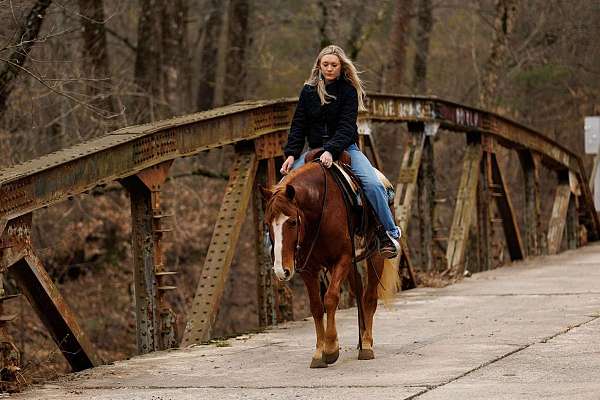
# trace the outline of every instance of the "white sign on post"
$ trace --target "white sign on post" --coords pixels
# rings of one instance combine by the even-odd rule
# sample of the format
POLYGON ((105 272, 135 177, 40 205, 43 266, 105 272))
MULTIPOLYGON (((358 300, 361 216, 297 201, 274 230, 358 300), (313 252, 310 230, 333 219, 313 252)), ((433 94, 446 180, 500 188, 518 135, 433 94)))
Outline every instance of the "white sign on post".
POLYGON ((596 210, 600 210, 600 175, 598 172, 600 157, 600 116, 592 116, 584 118, 584 126, 585 154, 594 154, 595 158, 590 177, 590 187, 592 188, 594 197, 594 202, 596 210))
POLYGON ((600 143, 600 116, 593 116, 589 117, 585 117, 584 127, 585 145, 585 154, 597 154, 599 149, 600 143))

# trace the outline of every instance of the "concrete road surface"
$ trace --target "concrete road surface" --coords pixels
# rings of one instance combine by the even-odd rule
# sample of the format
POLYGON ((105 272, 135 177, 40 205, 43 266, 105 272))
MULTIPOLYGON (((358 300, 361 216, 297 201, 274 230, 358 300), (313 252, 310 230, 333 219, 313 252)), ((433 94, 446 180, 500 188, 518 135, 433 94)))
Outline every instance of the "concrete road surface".
POLYGON ((228 340, 226 348, 209 345, 147 355, 71 375, 10 397, 16 399, 146 399, 150 400, 185 399, 420 399, 600 399, 600 245, 591 245, 579 250, 516 264, 468 278, 458 284, 441 289, 423 288, 400 293, 390 310, 379 307, 374 328, 376 360, 358 361, 356 347, 357 329, 355 308, 338 312, 341 354, 337 363, 326 369, 308 369, 314 345, 313 323, 310 319, 282 325, 263 333, 243 336, 228 340))

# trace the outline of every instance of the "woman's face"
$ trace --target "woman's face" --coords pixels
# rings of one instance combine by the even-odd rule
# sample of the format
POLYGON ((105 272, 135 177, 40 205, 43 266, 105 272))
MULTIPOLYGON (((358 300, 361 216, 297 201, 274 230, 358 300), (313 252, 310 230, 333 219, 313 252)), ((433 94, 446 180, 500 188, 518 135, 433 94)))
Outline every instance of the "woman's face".
POLYGON ((341 64, 340 60, 338 56, 331 54, 329 54, 322 57, 320 63, 320 68, 325 80, 328 81, 332 81, 338 78, 341 72, 341 64))

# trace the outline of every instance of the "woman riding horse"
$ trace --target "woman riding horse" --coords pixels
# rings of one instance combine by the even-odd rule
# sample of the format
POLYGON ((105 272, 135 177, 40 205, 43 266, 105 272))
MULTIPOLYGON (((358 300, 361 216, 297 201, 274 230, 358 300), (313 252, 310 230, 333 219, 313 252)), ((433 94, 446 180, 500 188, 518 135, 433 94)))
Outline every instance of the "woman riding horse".
MULTIPOLYGON (((397 239, 400 235, 388 205, 387 193, 369 162, 356 145, 357 134, 356 121, 358 109, 364 109, 363 101, 364 91, 354 66, 338 46, 328 46, 321 51, 309 80, 302 90, 293 121, 288 143, 285 149, 286 159, 280 171, 287 176, 272 190, 263 190, 267 203, 265 218, 273 244, 274 272, 280 280, 290 280, 296 271, 301 275, 307 289, 316 332, 316 349, 309 367, 322 368, 336 361, 339 355, 339 345, 335 319, 335 313, 339 302, 341 285, 352 271, 353 262, 357 257, 352 239, 352 226, 356 226, 358 215, 349 214, 341 191, 331 174, 326 171, 345 149, 351 155, 353 172, 361 178, 367 197, 385 228, 379 235, 379 252, 360 249, 367 261, 367 288, 357 300, 359 315, 359 359, 374 359, 372 328, 378 298, 389 299, 399 287, 398 269, 390 258, 398 253, 397 239), (300 155, 307 137, 310 148, 325 147, 319 163, 304 164, 304 155, 300 155), (323 301, 320 296, 319 273, 325 267, 332 275, 323 301), (325 310, 327 314, 326 326, 323 319, 325 310)), ((374 221, 369 212, 363 239, 365 244, 373 241, 376 234, 374 221)), ((362 291, 362 279, 356 270, 349 280, 354 292, 359 295, 362 291)))
POLYGON ((304 154, 301 154, 307 138, 309 149, 321 148, 325 150, 319 159, 328 169, 344 150, 350 155, 352 172, 358 177, 367 199, 375 212, 383 227, 378 233, 379 252, 385 257, 392 258, 398 256, 400 229, 396 226, 388 204, 388 194, 367 157, 361 152, 356 143, 358 139, 357 119, 358 111, 366 111, 364 104, 365 93, 362 82, 353 63, 339 46, 331 45, 321 50, 309 77, 300 94, 298 104, 294 114, 288 138, 284 151, 286 158, 280 171, 284 175, 304 164, 304 154))

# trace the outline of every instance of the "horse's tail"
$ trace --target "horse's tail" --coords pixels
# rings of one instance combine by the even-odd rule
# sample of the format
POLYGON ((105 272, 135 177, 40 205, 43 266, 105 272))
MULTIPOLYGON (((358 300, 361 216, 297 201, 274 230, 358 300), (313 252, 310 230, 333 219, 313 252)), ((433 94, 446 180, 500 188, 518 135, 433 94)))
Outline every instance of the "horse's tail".
POLYGON ((385 259, 382 273, 380 279, 380 283, 377 289, 378 298, 383 300, 385 306, 388 307, 391 305, 391 301, 395 293, 399 292, 401 283, 398 269, 399 263, 398 257, 393 259, 385 259))

